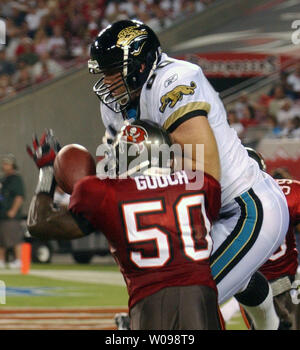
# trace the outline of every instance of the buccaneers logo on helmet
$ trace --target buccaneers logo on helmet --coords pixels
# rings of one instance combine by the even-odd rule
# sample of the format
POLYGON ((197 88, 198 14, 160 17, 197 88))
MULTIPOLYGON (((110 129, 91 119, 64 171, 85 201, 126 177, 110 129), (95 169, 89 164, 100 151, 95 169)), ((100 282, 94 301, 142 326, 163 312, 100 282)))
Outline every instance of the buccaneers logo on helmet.
POLYGON ((145 129, 139 126, 131 125, 127 125, 124 129, 122 135, 122 139, 127 142, 130 143, 134 143, 138 144, 143 142, 144 140, 145 142, 148 137, 148 135, 145 129))

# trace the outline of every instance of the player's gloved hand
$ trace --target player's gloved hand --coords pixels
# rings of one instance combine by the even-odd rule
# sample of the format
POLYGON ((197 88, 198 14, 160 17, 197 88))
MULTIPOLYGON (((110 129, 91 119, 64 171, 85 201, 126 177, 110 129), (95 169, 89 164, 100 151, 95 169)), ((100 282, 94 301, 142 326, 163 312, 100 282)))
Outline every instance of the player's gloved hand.
POLYGON ((53 165, 56 155, 61 148, 60 144, 54 136, 52 129, 46 129, 38 142, 36 135, 33 138, 33 143, 32 147, 27 145, 26 149, 31 158, 33 159, 36 164, 38 168, 42 168, 46 166, 50 166, 53 165))
POLYGON ((35 192, 36 194, 43 193, 49 194, 53 198, 56 183, 54 174, 54 170, 53 166, 56 155, 61 148, 60 144, 54 136, 51 129, 46 129, 42 135, 39 141, 35 135, 33 138, 33 143, 32 147, 27 145, 27 151, 30 156, 34 161, 39 169, 39 178, 37 186, 35 192))

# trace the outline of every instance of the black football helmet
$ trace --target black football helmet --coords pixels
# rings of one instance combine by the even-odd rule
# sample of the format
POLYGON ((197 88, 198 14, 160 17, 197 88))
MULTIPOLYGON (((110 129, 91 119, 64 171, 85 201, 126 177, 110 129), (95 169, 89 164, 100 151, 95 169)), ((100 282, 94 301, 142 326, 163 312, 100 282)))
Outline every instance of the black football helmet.
POLYGON ((258 152, 252 148, 248 147, 245 147, 248 153, 249 157, 253 159, 258 163, 259 167, 262 171, 266 172, 266 165, 263 156, 258 152))
POLYGON ((100 32, 91 46, 90 53, 91 58, 88 64, 90 73, 97 74, 101 74, 101 77, 94 86, 93 89, 102 102, 115 112, 120 112, 126 108, 143 85, 160 60, 161 55, 161 51, 159 39, 150 27, 139 21, 135 20, 121 20, 110 25, 100 32), (105 83, 105 76, 111 76, 113 75, 119 75, 119 79, 115 80, 111 83, 105 83), (124 85, 122 92, 118 92, 124 85))
POLYGON ((157 124, 149 120, 138 120, 131 123, 125 123, 121 130, 117 135, 113 145, 116 159, 116 175, 119 177, 125 176, 148 175, 167 175, 171 173, 173 164, 174 154, 172 151, 172 143, 169 134, 157 124))

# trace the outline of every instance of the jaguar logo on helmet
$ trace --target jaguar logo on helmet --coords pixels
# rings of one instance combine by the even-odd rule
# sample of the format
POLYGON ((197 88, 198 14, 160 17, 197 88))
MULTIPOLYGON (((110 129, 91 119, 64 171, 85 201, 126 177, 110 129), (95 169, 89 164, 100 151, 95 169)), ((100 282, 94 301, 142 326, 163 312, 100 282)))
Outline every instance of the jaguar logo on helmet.
MULTIPOLYGON (((120 31, 116 45, 120 47, 127 47, 131 45, 131 43, 137 39, 137 42, 146 38, 148 34, 146 30, 144 29, 140 29, 136 26, 130 26, 120 31)), ((137 47, 132 53, 133 55, 137 55, 140 53, 145 42, 140 46, 138 44, 137 47)))
POLYGON ((122 140, 127 142, 129 143, 133 143, 137 144, 142 143, 142 142, 147 140, 148 136, 147 131, 143 128, 139 126, 131 125, 127 125, 124 129, 122 135, 122 140))

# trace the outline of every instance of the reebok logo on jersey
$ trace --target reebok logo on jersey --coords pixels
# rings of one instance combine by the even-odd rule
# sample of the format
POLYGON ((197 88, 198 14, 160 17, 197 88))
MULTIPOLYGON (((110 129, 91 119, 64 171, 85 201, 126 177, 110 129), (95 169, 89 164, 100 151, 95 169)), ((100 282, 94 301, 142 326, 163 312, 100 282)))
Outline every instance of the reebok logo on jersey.
POLYGON ((178 74, 176 73, 174 74, 170 77, 164 82, 164 85, 166 88, 173 83, 178 79, 178 74))
POLYGON ((170 109, 174 107, 178 101, 181 101, 184 95, 193 95, 196 88, 197 87, 195 82, 191 80, 190 86, 186 85, 179 85, 161 97, 160 101, 161 103, 161 107, 160 105, 159 111, 163 113, 168 105, 169 105, 170 109))

